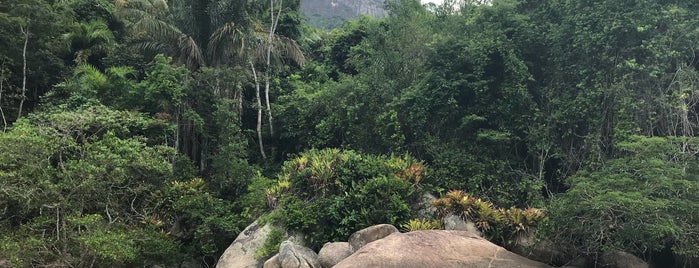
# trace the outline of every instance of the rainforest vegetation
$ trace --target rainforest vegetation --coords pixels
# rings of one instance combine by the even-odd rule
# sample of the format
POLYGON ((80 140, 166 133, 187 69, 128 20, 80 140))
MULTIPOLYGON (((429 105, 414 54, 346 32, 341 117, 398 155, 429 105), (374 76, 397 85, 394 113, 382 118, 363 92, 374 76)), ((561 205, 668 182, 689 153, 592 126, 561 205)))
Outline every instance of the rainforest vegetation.
POLYGON ((493 214, 466 214, 484 226, 504 226, 484 233, 496 243, 509 244, 507 232, 533 231, 570 256, 594 256, 610 250, 622 250, 663 267, 681 267, 699 257, 699 74, 699 0, 658 0, 590 1, 540 0, 445 1, 443 5, 422 5, 416 0, 386 0, 384 18, 360 17, 328 32, 307 26, 297 0, 1 0, 0 5, 0 258, 17 267, 130 267, 189 263, 210 267, 247 224, 275 209, 267 218, 290 230, 302 231, 312 245, 344 240, 355 230, 377 223, 411 226, 439 224, 417 216, 415 206, 424 192, 436 195, 442 212, 456 208, 493 207, 493 214))

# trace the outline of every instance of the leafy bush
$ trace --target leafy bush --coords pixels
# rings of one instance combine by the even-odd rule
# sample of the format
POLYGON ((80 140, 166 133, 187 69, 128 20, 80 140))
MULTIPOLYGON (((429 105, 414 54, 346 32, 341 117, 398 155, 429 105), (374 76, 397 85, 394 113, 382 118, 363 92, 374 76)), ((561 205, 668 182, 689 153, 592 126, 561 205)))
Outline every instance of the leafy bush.
POLYGON ((277 228, 272 227, 272 228, 268 236, 264 242, 263 246, 257 249, 254 254, 255 257, 262 260, 266 259, 278 252, 280 244, 284 241, 284 236, 282 232, 277 228))
POLYGON ((313 246, 318 247, 329 241, 345 241, 352 232, 376 224, 384 223, 397 224, 408 221, 412 213, 410 204, 415 204, 421 195, 420 184, 423 174, 427 169, 422 163, 409 156, 402 157, 361 155, 353 151, 342 151, 335 149, 309 150, 285 163, 279 176, 278 184, 267 189, 268 200, 278 201, 277 211, 271 216, 272 221, 290 230, 305 234, 307 239, 313 246))
POLYGON ((145 264, 174 266, 186 259, 194 258, 212 263, 234 238, 247 219, 235 213, 231 202, 214 196, 203 179, 193 179, 185 174, 173 175, 173 164, 178 155, 173 147, 149 145, 147 138, 133 135, 149 128, 154 121, 134 112, 116 111, 101 105, 83 105, 74 110, 49 110, 31 115, 18 121, 6 132, 0 132, 0 186, 3 193, 0 198, 0 259, 8 259, 18 266, 44 265, 118 267, 130 267, 145 264))
POLYGON ((207 184, 199 177, 185 182, 172 181, 159 190, 153 193, 150 198, 151 206, 157 211, 147 216, 163 219, 163 227, 168 227, 170 232, 182 241, 186 241, 187 250, 200 258, 210 258, 213 263, 216 257, 225 250, 234 239, 246 221, 238 215, 233 213, 232 203, 212 195, 208 190, 207 184))
POLYGON ((699 148, 699 140, 693 138, 649 137, 635 136, 617 145, 623 156, 606 162, 600 169, 592 171, 581 171, 569 179, 570 190, 554 199, 549 206, 551 220, 547 228, 548 237, 570 253, 594 256, 598 253, 613 250, 622 250, 642 256, 662 251, 669 250, 678 255, 694 257, 699 256, 699 217, 696 212, 699 211, 699 170, 695 153, 691 148, 699 148))

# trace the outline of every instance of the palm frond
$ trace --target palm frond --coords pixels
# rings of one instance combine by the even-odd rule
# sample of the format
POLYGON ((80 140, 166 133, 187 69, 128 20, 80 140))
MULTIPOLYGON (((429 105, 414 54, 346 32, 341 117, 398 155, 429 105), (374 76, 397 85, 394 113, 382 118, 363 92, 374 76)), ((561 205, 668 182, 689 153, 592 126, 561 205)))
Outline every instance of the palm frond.
POLYGON ((100 20, 94 20, 87 23, 82 22, 73 24, 71 31, 62 35, 63 39, 70 45, 76 45, 83 49, 102 44, 108 44, 113 42, 114 37, 112 32, 104 21, 100 20))
POLYGON ((89 64, 80 64, 75 68, 74 72, 74 76, 79 78, 81 86, 95 88, 103 86, 107 82, 107 78, 104 73, 100 72, 97 68, 89 64))
POLYGON ((90 43, 110 43, 114 39, 114 35, 105 22, 101 20, 93 20, 86 24, 80 23, 83 30, 90 41, 90 43))
POLYGON ((245 39, 244 35, 238 26, 234 22, 229 22, 220 27, 213 33, 209 39, 208 47, 209 55, 213 62, 217 64, 222 61, 231 60, 242 55, 245 48, 245 39))
POLYGON ((158 17, 160 18, 165 16, 169 12, 169 7, 166 0, 116 0, 114 4, 117 16, 123 19, 125 17, 138 18, 139 13, 141 15, 146 14, 158 17))
POLYGON ((124 79, 128 77, 129 76, 134 76, 136 72, 135 71, 132 67, 128 66, 118 66, 114 67, 111 67, 106 70, 106 74, 110 77, 118 77, 124 79))
POLYGON ((136 38, 141 39, 149 39, 167 41, 176 41, 182 33, 179 29, 172 25, 162 20, 157 19, 153 17, 145 17, 140 20, 134 23, 131 28, 132 32, 136 38))
POLYGON ((166 42, 154 41, 141 41, 139 42, 134 44, 134 48, 135 47, 140 50, 149 51, 156 51, 163 52, 174 53, 171 49, 171 44, 166 42))
POLYGON ((305 63, 305 57, 302 52, 300 47, 296 41, 290 38, 284 37, 279 35, 275 40, 274 44, 273 44, 278 54, 284 58, 287 58, 292 60, 296 63, 301 66, 305 63))
POLYGON ((180 61, 184 63, 190 69, 195 69, 205 65, 205 60, 202 51, 191 36, 184 34, 182 34, 179 39, 180 57, 180 61))
MULTIPOLYGON (((300 47, 296 41, 290 38, 274 34, 272 41, 272 57, 276 57, 284 59, 290 59, 299 65, 303 65, 305 62, 305 57, 302 52, 300 47)), ((250 51, 256 62, 264 61, 264 57, 266 57, 265 49, 269 38, 269 30, 260 23, 254 23, 251 34, 254 41, 251 42, 253 46, 250 51)))

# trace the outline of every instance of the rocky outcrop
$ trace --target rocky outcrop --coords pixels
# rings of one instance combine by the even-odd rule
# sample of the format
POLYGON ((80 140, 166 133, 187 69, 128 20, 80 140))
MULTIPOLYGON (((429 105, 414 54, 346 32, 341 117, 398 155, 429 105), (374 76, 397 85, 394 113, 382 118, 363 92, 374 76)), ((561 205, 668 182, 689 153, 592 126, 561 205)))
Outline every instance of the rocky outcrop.
POLYGON ((279 254, 275 254, 274 256, 269 259, 263 264, 263 268, 280 268, 281 266, 281 264, 279 260, 279 254))
POLYGON ((225 251, 219 259, 216 265, 217 268, 232 268, 263 267, 264 260, 254 256, 255 252, 262 247, 270 234, 272 230, 276 229, 282 232, 282 238, 292 242, 298 245, 306 245, 302 235, 287 231, 273 226, 269 224, 262 225, 258 219, 244 229, 225 251))
MULTIPOLYGON (((224 253, 219 260, 216 267, 222 268, 239 267, 288 268, 300 268, 395 267, 481 267, 550 268, 551 266, 522 257, 492 243, 469 231, 441 230, 418 231, 407 233, 400 233, 395 226, 386 224, 372 226, 358 231, 351 235, 348 242, 326 243, 317 255, 313 250, 303 246, 293 237, 281 243, 279 253, 262 264, 254 255, 255 251, 263 245, 273 227, 268 225, 261 225, 256 221, 245 229, 224 253)), ((638 266, 614 266, 635 268, 638 266)))
POLYGON ((419 203, 418 204, 418 209, 415 215, 416 218, 423 219, 427 219, 432 218, 435 213, 437 209, 432 204, 433 201, 437 199, 435 196, 429 193, 425 193, 421 198, 419 203))
POLYGON ((393 233, 383 238, 367 244, 359 249, 352 255, 337 264, 334 268, 365 267, 383 267, 387 268, 396 267, 410 268, 415 267, 450 267, 529 268, 550 268, 551 266, 522 257, 492 243, 471 232, 463 231, 437 230, 419 231, 407 233, 393 233))
POLYGON ((649 264, 637 257, 629 253, 620 251, 614 251, 603 254, 601 258, 598 262, 598 265, 609 268, 649 268, 649 264))
MULTIPOLYGON (((361 15, 366 14, 377 18, 385 16, 386 12, 383 8, 384 0, 303 0, 300 7, 303 14, 310 18, 323 18, 319 21, 324 21, 328 19, 336 18, 340 20, 340 22, 346 19, 359 17, 361 15)), ((339 26, 339 24, 333 25, 311 25, 328 29, 333 28, 327 26, 339 26)))
POLYGON ((386 237, 391 234, 400 232, 395 226, 387 224, 381 224, 368 227, 352 234, 349 238, 349 243, 351 252, 355 252, 362 247, 367 244, 380 239, 386 237))
POLYGON ((281 243, 279 250, 278 258, 281 268, 322 268, 322 267, 318 259, 318 255, 312 250, 303 246, 297 245, 292 242, 287 240, 281 243))
POLYGON ((234 241, 225 251, 219 259, 216 266, 218 268, 251 268, 261 266, 261 262, 254 256, 255 251, 263 245, 272 228, 270 225, 260 225, 259 221, 255 221, 240 233, 234 241))
MULTIPOLYGON (((552 243, 548 240, 535 239, 534 235, 530 233, 525 233, 518 236, 514 245, 510 250, 517 254, 536 261, 547 263, 571 263, 572 256, 568 256, 552 243)), ((577 263, 568 265, 575 266, 581 266, 579 259, 577 263)))
POLYGON ((268 224, 264 225, 260 225, 259 221, 255 221, 242 231, 229 247, 223 253, 216 264, 216 268, 231 268, 258 267, 261 265, 260 261, 255 258, 255 251, 263 245, 269 234, 272 230, 272 226, 268 224))
POLYGON ((338 263, 352 254, 350 247, 348 242, 334 242, 330 243, 326 243, 320 250, 318 254, 320 263, 323 268, 328 268, 332 267, 338 263))
POLYGON ((448 230, 467 231, 480 235, 480 232, 472 222, 463 220, 461 217, 451 214, 450 214, 443 218, 443 226, 444 230, 448 230))

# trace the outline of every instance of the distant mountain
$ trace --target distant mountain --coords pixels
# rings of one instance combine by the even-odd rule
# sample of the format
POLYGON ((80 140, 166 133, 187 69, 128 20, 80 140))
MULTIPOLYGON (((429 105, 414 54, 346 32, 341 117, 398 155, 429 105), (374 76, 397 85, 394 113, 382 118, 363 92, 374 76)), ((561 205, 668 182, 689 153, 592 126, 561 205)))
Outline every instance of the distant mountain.
POLYGON ((383 17, 386 13, 383 7, 383 0, 301 0, 301 11, 308 19, 308 23, 312 26, 323 29, 329 30, 340 26, 346 20, 352 18, 356 18, 363 14, 367 14, 376 17, 383 17))

